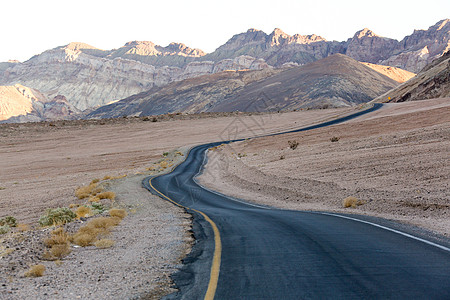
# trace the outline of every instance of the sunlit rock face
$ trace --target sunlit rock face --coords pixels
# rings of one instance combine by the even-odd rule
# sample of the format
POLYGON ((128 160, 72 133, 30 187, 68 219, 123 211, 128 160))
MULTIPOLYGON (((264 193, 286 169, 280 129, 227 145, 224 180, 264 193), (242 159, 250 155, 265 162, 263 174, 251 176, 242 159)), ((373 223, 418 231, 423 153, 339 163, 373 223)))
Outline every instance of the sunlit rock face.
POLYGON ((49 99, 37 90, 26 87, 22 85, 17 84, 13 86, 0 86, 0 121, 7 122, 32 122, 62 119, 69 119, 76 116, 75 115, 81 111, 76 109, 66 100, 64 96, 59 96, 49 99))

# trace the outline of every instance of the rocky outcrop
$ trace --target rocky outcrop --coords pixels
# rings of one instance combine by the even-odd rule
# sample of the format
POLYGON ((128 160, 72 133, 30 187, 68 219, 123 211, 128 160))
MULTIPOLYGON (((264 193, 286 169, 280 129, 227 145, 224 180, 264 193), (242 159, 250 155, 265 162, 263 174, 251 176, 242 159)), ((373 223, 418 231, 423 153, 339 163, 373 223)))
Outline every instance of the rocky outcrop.
POLYGON ((420 100, 436 98, 443 98, 450 97, 450 50, 448 52, 438 59, 437 59, 427 66, 418 74, 412 79, 393 89, 372 101, 376 102, 399 102, 420 100))
POLYGON ((79 111, 69 104, 69 102, 62 96, 58 96, 51 100, 47 99, 43 94, 36 90, 18 84, 13 86, 0 86, 0 121, 17 123, 22 122, 33 122, 49 120, 66 119, 74 117, 79 111))
POLYGON ((243 111, 259 111, 286 110, 315 107, 334 107, 347 106, 366 102, 399 84, 393 80, 350 58, 343 55, 334 55, 307 65, 281 69, 267 69, 256 71, 229 71, 189 79, 177 82, 136 95, 115 103, 100 108, 85 116, 89 118, 96 118, 117 117, 125 115, 140 116, 179 112, 195 113, 212 111, 216 112, 243 111))
POLYGON ((377 63, 385 59, 390 57, 395 50, 398 45, 398 41, 393 39, 385 38, 377 35, 369 29, 366 28, 355 33, 354 37, 348 40, 346 48, 345 54, 359 61, 364 62, 373 63, 377 63))

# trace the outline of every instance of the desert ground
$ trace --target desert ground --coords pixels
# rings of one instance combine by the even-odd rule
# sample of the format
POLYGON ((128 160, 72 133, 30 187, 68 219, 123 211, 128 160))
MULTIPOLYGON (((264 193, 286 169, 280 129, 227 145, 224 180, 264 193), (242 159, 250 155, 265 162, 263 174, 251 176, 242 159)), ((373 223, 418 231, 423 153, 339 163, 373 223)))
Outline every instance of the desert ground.
MULTIPOLYGON (((179 208, 145 191, 141 186, 142 179, 148 175, 166 172, 171 168, 154 169, 163 159, 174 165, 182 160, 190 146, 202 143, 274 133, 317 123, 350 113, 362 108, 301 111, 284 113, 247 115, 239 113, 197 116, 167 115, 152 123, 152 118, 122 118, 113 120, 61 121, 51 123, 11 124, 0 125, 0 199, 1 217, 12 215, 21 223, 28 224, 31 228, 23 232, 14 231, 0 236, 0 265, 4 271, 0 277, 0 299, 25 299, 31 295, 37 299, 149 298, 156 299, 173 291, 169 276, 177 269, 193 241, 191 234, 191 217, 179 208), (36 222, 46 209, 85 203, 74 195, 75 188, 87 184, 96 178, 117 196, 113 206, 126 209, 128 214, 110 235, 117 244, 107 249, 72 246, 72 252, 61 261, 42 261, 43 241, 53 228, 40 228, 36 222), (23 277, 29 265, 43 263, 47 269, 42 277, 23 277), (101 180, 106 176, 118 176, 123 178, 101 180)), ((450 99, 424 101, 389 105, 373 114, 339 125, 307 132, 247 140, 209 151, 208 167, 200 178, 201 183, 230 195, 268 205, 292 209, 323 210, 373 215, 421 226, 434 232, 449 236, 449 166, 446 159, 449 155, 450 99), (353 195, 366 203, 356 208, 342 208, 342 199, 353 195), (298 147, 293 151, 287 141, 298 141, 298 147), (331 142, 331 137, 339 137, 338 142, 331 142)), ((66 231, 72 232, 89 220, 81 219, 66 225, 66 231)))
MULTIPOLYGON (((207 114, 199 116, 179 115, 167 115, 158 117, 156 122, 152 122, 153 118, 125 118, 106 120, 76 121, 61 121, 48 123, 0 124, 0 199, 1 217, 14 216, 20 224, 28 224, 30 229, 20 233, 14 227, 12 232, 0 236, 0 264, 3 271, 0 277, 0 299, 25 299, 31 295, 36 299, 78 299, 109 298, 120 299, 141 297, 156 298, 171 292, 169 275, 176 271, 183 256, 189 251, 192 238, 189 232, 191 224, 190 216, 180 209, 142 189, 141 182, 145 176, 158 173, 147 169, 153 169, 157 163, 172 156, 171 163, 175 164, 184 157, 172 154, 177 149, 184 153, 190 145, 241 137, 249 137, 308 125, 353 112, 354 108, 331 110, 304 111, 270 114, 207 114), (52 228, 42 228, 36 224, 47 208, 66 207, 72 204, 80 205, 87 202, 74 196, 77 187, 89 184, 94 178, 102 179, 106 176, 123 177, 119 179, 106 179, 99 182, 118 195, 113 205, 127 210, 128 216, 111 232, 111 237, 116 243, 113 247, 100 250, 93 246, 83 247, 72 246, 72 252, 60 262, 41 260, 45 249, 42 241, 49 236, 52 228), (33 278, 23 277, 30 265, 45 264, 46 270, 43 277, 33 278), (163 158, 164 152, 170 152, 169 157, 163 158)), ((80 220, 65 226, 69 234, 89 220, 80 220)))
POLYGON ((389 104, 375 112, 339 125, 309 131, 248 140, 212 149, 208 152, 208 162, 204 174, 198 178, 200 183, 214 190, 249 201, 286 209, 341 212, 381 217, 420 227, 441 235, 450 237, 450 166, 448 162, 450 155, 450 98, 394 104, 389 104), (354 208, 343 208, 343 200, 351 196, 357 198, 361 204, 354 208), (294 140, 298 145, 294 150, 290 146, 294 140))

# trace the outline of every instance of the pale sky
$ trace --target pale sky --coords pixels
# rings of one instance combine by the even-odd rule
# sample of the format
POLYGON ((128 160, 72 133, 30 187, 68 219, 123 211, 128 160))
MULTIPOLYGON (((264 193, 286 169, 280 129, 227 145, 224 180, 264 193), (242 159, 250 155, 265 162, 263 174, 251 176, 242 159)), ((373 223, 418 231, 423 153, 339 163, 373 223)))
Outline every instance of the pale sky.
POLYGON ((0 4, 1 15, 0 20, 0 62, 12 59, 24 61, 46 50, 74 42, 84 42, 101 49, 119 48, 128 41, 139 40, 151 41, 164 47, 171 42, 181 42, 192 48, 199 48, 207 52, 212 52, 235 34, 243 32, 250 28, 260 29, 269 34, 275 28, 279 28, 288 34, 317 34, 329 40, 343 41, 353 36, 355 32, 366 27, 379 35, 400 40, 415 29, 426 29, 442 19, 450 18, 450 0, 405 1, 385 0, 370 1, 354 0, 312 0, 308 1, 268 0, 251 1, 239 0, 216 1, 212 0, 192 0, 188 1, 168 0, 148 1, 128 0, 124 1, 104 0, 82 0, 72 1, 50 0, 2 0, 0 4))

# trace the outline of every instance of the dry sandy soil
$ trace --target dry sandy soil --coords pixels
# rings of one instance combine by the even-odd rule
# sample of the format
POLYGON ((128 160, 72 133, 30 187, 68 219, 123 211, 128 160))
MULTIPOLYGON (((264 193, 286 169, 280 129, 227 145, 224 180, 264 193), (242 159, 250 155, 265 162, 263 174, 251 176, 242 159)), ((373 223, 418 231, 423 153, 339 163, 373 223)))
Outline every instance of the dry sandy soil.
MULTIPOLYGON (((330 110, 304 111, 276 114, 248 115, 237 113, 227 115, 177 116, 159 117, 158 122, 152 122, 147 118, 123 118, 112 120, 82 121, 62 121, 51 123, 19 124, 0 124, 0 217, 12 215, 20 222, 31 225, 31 230, 20 233, 14 228, 12 233, 0 235, 0 299, 7 299, 80 299, 121 299, 141 297, 156 298, 171 291, 168 275, 175 271, 192 240, 187 233, 191 226, 190 217, 180 209, 152 195, 140 187, 147 168, 162 159, 162 153, 184 146, 239 137, 247 137, 295 128, 326 120, 354 111, 353 108, 330 110), (130 213, 110 235, 117 242, 112 248, 100 250, 92 246, 81 248, 72 247, 72 252, 58 265, 51 261, 41 261, 43 250, 42 240, 49 235, 51 229, 37 227, 37 221, 46 209, 85 203, 75 197, 74 190, 96 178, 127 174, 125 178, 105 182, 117 195, 116 205, 125 208, 130 213), (35 278, 23 278, 24 273, 31 264, 43 263, 47 269, 43 277, 35 278)), ((81 225, 83 220, 68 225, 68 230, 81 225)))
POLYGON ((209 151, 205 173, 198 178, 201 184, 223 193, 253 202, 288 209, 332 211, 376 216, 415 225, 450 238, 450 165, 448 160, 450 156, 450 98, 403 103, 389 104, 375 112, 342 124, 310 131, 248 140, 223 146, 209 151), (353 196, 366 203, 356 208, 343 208, 343 198, 353 196), (289 141, 298 141, 296 150, 290 148, 289 141), (334 136, 338 141, 332 142, 334 136))

